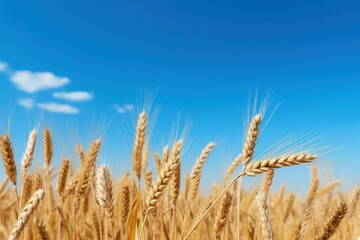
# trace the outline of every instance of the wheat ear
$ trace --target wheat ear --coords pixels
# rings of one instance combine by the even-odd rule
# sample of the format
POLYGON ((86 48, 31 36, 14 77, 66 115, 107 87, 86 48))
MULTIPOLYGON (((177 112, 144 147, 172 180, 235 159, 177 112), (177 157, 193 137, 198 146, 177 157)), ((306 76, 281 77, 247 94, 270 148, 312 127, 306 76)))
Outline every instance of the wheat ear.
POLYGON ((232 175, 240 163, 242 162, 243 156, 242 154, 239 154, 232 163, 227 171, 225 175, 224 181, 227 182, 228 180, 232 175))
POLYGON ((115 237, 114 226, 114 220, 115 208, 114 203, 113 184, 110 172, 108 168, 105 168, 105 177, 106 187, 107 195, 106 193, 107 201, 107 206, 106 211, 110 221, 112 234, 113 238, 115 237))
MULTIPOLYGON (((160 175, 157 177, 157 181, 155 182, 150 190, 149 194, 146 199, 146 210, 147 212, 153 210, 159 201, 162 196, 162 195, 172 176, 179 167, 180 165, 180 156, 179 154, 177 158, 173 158, 172 161, 167 164, 165 164, 161 171, 160 175)), ((179 146, 174 148, 181 148, 182 144, 182 140, 180 140, 175 144, 179 146)))
POLYGON ((216 143, 210 142, 202 151, 196 162, 191 174, 190 188, 190 198, 191 200, 195 199, 196 195, 198 191, 200 181, 203 167, 204 167, 205 161, 207 160, 208 156, 212 150, 216 143))
POLYGON ((297 226, 295 229, 293 235, 293 239, 296 240, 303 238, 307 229, 307 225, 312 211, 313 204, 319 185, 319 178, 317 174, 317 170, 315 166, 313 166, 312 169, 312 180, 310 188, 308 192, 304 208, 305 208, 305 213, 300 223, 300 232, 297 226))
POLYGON ((44 198, 45 192, 43 189, 38 189, 33 195, 21 211, 18 218, 16 223, 9 234, 8 235, 7 240, 16 240, 26 225, 29 219, 38 206, 41 200, 44 198))
POLYGON ((44 131, 44 159, 47 167, 49 167, 51 163, 53 152, 52 139, 50 131, 46 128, 44 131))
POLYGON ((318 240, 326 240, 330 238, 334 233, 338 227, 340 225, 346 214, 348 209, 346 204, 345 203, 341 203, 337 208, 334 213, 326 222, 326 223, 321 232, 315 239, 318 240))
POLYGON ((265 193, 261 191, 259 191, 256 197, 256 201, 259 208, 259 211, 262 234, 264 240, 272 240, 273 238, 273 236, 270 221, 269 211, 267 206, 266 201, 267 198, 265 193))
POLYGON ((2 156, 3 162, 5 167, 5 171, 7 175, 12 182, 16 187, 17 183, 17 171, 14 157, 14 153, 11 142, 8 135, 6 135, 0 138, 0 152, 2 156))
POLYGON ((29 171, 29 169, 32 163, 34 156, 35 147, 36 143, 37 133, 35 129, 31 131, 29 135, 27 145, 21 161, 21 163, 23 174, 24 174, 29 171))
POLYGON ((269 171, 265 174, 264 179, 263 181, 261 190, 265 195, 266 196, 268 195, 270 188, 272 184, 275 172, 274 170, 271 170, 269 171))
MULTIPOLYGON (((180 192, 181 171, 181 152, 183 143, 182 140, 181 140, 174 145, 172 153, 172 158, 177 160, 179 163, 179 164, 173 175, 172 179, 171 192, 172 202, 173 206, 175 205, 180 192)), ((172 161, 176 161, 174 160, 172 160, 172 161)))
POLYGON ((238 175, 228 184, 218 196, 207 210, 203 214, 200 218, 193 226, 189 231, 184 238, 184 240, 188 239, 191 234, 206 215, 210 210, 219 200, 222 196, 235 182, 241 178, 246 175, 251 176, 255 176, 262 173, 269 171, 273 169, 284 167, 298 165, 304 163, 308 163, 316 159, 318 156, 314 154, 300 153, 296 154, 288 155, 282 157, 278 157, 266 159, 261 161, 254 162, 249 165, 244 172, 238 175))
POLYGON ((358 185, 353 191, 351 199, 348 210, 349 210, 347 215, 347 219, 351 218, 354 214, 356 211, 357 207, 360 197, 360 188, 358 185))
POLYGON ((247 165, 252 159, 252 157, 253 157, 257 139, 259 134, 259 124, 260 126, 262 120, 262 116, 259 114, 255 115, 249 125, 248 131, 243 147, 242 153, 243 159, 242 158, 243 164, 243 165, 247 165))
POLYGON ((121 203, 120 207, 121 211, 121 224, 124 226, 126 222, 128 215, 130 207, 130 192, 128 175, 127 174, 122 182, 121 193, 121 203))
POLYGON ((81 164, 84 164, 86 160, 86 158, 82 145, 78 144, 76 148, 76 150, 78 154, 79 158, 81 162, 81 164))
MULTIPOLYGON (((172 158, 172 159, 169 163, 165 164, 158 177, 157 176, 157 181, 155 182, 150 190, 148 195, 146 198, 145 212, 146 212, 143 224, 142 225, 140 232, 140 240, 147 219, 148 213, 155 209, 163 194, 165 189, 169 183, 172 176, 179 168, 180 166, 180 154, 177 154, 175 158, 172 158)), ((178 151, 175 149, 181 149, 183 144, 183 140, 180 140, 175 144, 174 148, 174 152, 178 151)))
POLYGON ((288 218, 290 214, 291 210, 292 209, 295 198, 295 194, 294 193, 290 194, 290 195, 287 200, 287 204, 285 212, 283 219, 283 223, 285 223, 288 218))
POLYGON ((29 199, 31 195, 32 185, 32 179, 31 175, 27 174, 24 176, 23 183, 21 197, 21 206, 24 206, 29 199))
POLYGON ((57 183, 57 193, 60 199, 62 196, 65 188, 67 176, 68 174, 69 166, 70 162, 69 159, 63 159, 61 166, 57 183))
POLYGON ((142 160, 143 154, 143 150, 146 139, 147 120, 147 116, 145 112, 141 112, 139 115, 136 129, 136 133, 135 138, 134 147, 132 155, 132 164, 133 170, 135 174, 138 179, 139 182, 141 177, 142 160))
POLYGON ((250 176, 255 176, 261 173, 262 173, 275 169, 283 167, 292 166, 311 162, 317 158, 318 156, 314 154, 300 153, 297 154, 287 155, 280 157, 271 158, 260 161, 250 163, 245 170, 244 173, 240 174, 241 176, 245 175, 250 176))
POLYGON ((48 240, 50 239, 47 232, 46 231, 44 223, 38 218, 36 217, 34 220, 34 226, 36 233, 36 239, 41 240, 48 240))
POLYGON ((97 167, 95 171, 95 196, 98 204, 103 207, 106 208, 107 208, 107 187, 105 177, 105 165, 103 165, 98 167, 97 167))
POLYGON ((214 225, 214 238, 218 240, 221 239, 221 235, 225 226, 227 222, 230 209, 232 202, 232 195, 228 192, 227 191, 221 203, 220 207, 217 212, 214 225))

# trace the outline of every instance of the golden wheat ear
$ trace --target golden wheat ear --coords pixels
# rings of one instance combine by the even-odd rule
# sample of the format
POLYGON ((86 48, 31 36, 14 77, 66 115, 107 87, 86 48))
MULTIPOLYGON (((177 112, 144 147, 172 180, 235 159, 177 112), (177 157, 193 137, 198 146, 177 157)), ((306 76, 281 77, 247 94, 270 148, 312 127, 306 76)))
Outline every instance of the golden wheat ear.
POLYGON ((48 234, 45 228, 44 222, 40 220, 40 219, 36 217, 33 222, 34 222, 34 226, 36 234, 36 239, 41 240, 48 240, 50 239, 48 234))
POLYGON ((0 151, 3 161, 5 169, 5 171, 7 175, 11 181, 16 187, 17 183, 17 171, 14 157, 14 153, 10 139, 8 135, 6 135, 0 138, 0 151))
POLYGON ((53 150, 52 137, 49 129, 46 128, 44 131, 44 159, 47 167, 49 167, 50 166, 53 154, 53 150))
POLYGON ((27 145, 22 158, 21 163, 23 174, 24 174, 29 171, 31 165, 34 157, 35 148, 37 136, 37 133, 35 129, 30 132, 28 140, 27 145))
POLYGON ((9 234, 8 235, 7 240, 14 240, 18 238, 22 231, 25 227, 28 221, 32 215, 39 205, 40 201, 44 198, 45 192, 43 189, 38 189, 33 195, 21 211, 18 218, 16 223, 9 234))
POLYGON ((232 202, 232 195, 228 192, 227 191, 223 199, 222 200, 220 207, 217 212, 214 225, 214 237, 216 240, 220 240, 221 238, 222 233, 228 220, 230 209, 232 202))
POLYGON ((196 162, 191 174, 190 188, 190 199, 193 200, 194 200, 198 191, 199 186, 202 172, 205 162, 207 159, 210 153, 214 147, 216 143, 210 142, 202 151, 196 162))
POLYGON ((330 238, 335 232, 341 223, 345 216, 348 210, 348 208, 346 204, 345 203, 341 203, 327 221, 320 234, 316 236, 315 240, 326 240, 330 238))
POLYGON ((259 191, 256 197, 256 201, 258 205, 259 211, 260 220, 261 228, 262 235, 264 240, 271 240, 273 239, 273 235, 271 227, 270 220, 269 212, 266 201, 267 199, 265 192, 259 191))
POLYGON ((144 111, 139 114, 138 121, 136 129, 136 132, 134 146, 132 157, 132 164, 133 170, 135 174, 138 179, 139 182, 141 177, 142 160, 144 147, 146 139, 147 120, 147 116, 145 112, 144 111))

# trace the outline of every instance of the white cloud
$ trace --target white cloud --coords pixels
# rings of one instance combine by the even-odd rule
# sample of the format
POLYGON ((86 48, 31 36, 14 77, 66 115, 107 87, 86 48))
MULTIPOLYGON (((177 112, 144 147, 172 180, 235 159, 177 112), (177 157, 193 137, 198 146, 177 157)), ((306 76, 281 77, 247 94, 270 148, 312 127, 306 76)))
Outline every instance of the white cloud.
POLYGON ((72 92, 57 92, 53 93, 53 97, 67 100, 74 101, 88 101, 93 99, 93 94, 85 91, 76 91, 72 92))
POLYGON ((65 77, 59 77, 50 72, 33 72, 25 70, 21 70, 23 71, 15 71, 10 77, 10 79, 19 89, 29 93, 33 93, 42 90, 46 90, 52 88, 57 88, 67 84, 71 82, 69 79, 65 77))
POLYGON ((33 99, 29 98, 24 98, 26 99, 18 99, 18 104, 27 109, 32 109, 34 107, 34 103, 35 103, 33 99))
POLYGON ((130 112, 134 110, 134 105, 130 104, 126 104, 122 106, 118 105, 119 104, 114 104, 114 107, 118 113, 124 114, 128 112, 130 112))
POLYGON ((9 65, 5 62, 0 61, 0 72, 6 72, 8 69, 9 65))
POLYGON ((60 113, 71 114, 75 114, 79 113, 79 110, 76 108, 72 106, 65 104, 60 104, 52 102, 47 102, 49 103, 40 103, 36 106, 43 110, 51 112, 60 113))

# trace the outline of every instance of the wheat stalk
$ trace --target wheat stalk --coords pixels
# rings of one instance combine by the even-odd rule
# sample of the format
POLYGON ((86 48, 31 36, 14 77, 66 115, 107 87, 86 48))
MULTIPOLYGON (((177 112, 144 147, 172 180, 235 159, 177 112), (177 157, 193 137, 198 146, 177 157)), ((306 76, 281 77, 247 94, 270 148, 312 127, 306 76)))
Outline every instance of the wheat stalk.
POLYGON ((29 219, 33 213, 37 208, 41 200, 44 198, 45 192, 43 189, 38 189, 33 195, 21 211, 18 218, 16 223, 7 237, 7 240, 15 240, 20 234, 26 225, 29 219))

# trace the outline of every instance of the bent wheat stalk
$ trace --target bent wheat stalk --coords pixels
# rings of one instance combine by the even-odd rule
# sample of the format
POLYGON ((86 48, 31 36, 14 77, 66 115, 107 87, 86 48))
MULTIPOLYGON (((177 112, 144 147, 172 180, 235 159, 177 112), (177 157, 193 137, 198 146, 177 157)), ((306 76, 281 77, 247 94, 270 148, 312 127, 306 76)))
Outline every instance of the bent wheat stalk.
POLYGON ((43 189, 38 189, 33 195, 21 211, 19 215, 18 219, 16 223, 9 234, 8 235, 7 240, 13 240, 17 239, 22 231, 26 225, 29 219, 33 213, 37 208, 41 200, 44 198, 45 192, 43 189))
POLYGON ((247 166, 244 172, 235 177, 223 190, 210 206, 193 226, 185 236, 184 239, 185 240, 189 238, 191 234, 210 210, 219 200, 222 196, 234 183, 245 175, 250 176, 255 176, 262 173, 269 171, 273 169, 284 167, 297 165, 310 162, 318 158, 318 155, 305 153, 297 153, 299 154, 286 155, 286 156, 271 158, 260 161, 254 162, 247 166))

